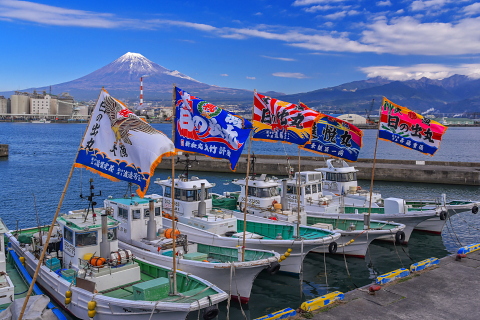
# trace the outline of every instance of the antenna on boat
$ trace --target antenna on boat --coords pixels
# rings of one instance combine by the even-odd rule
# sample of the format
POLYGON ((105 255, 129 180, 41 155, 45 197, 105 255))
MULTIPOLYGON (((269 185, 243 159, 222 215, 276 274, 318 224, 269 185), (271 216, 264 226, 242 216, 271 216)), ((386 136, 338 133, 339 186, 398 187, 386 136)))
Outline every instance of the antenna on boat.
POLYGON ((91 178, 89 179, 90 189, 90 195, 84 197, 83 194, 80 194, 80 198, 84 199, 85 197, 89 202, 84 222, 86 222, 89 213, 91 208, 91 210, 93 215, 93 220, 95 223, 96 218, 96 214, 94 212, 94 206, 97 205, 97 202, 93 200, 95 196, 101 196, 102 194, 100 190, 99 194, 95 195, 94 191, 93 178, 91 178))
POLYGON ((196 158, 196 154, 194 160, 190 160, 189 154, 187 152, 185 155, 186 159, 185 160, 181 160, 180 157, 177 157, 177 159, 176 163, 186 164, 182 173, 182 174, 186 179, 188 181, 189 174, 189 170, 192 166, 192 162, 193 164, 195 162, 197 165, 199 162, 196 158))
POLYGON ((252 175, 253 181, 254 179, 256 174, 255 171, 255 167, 256 157, 253 151, 252 153, 249 160, 247 156, 247 163, 249 163, 251 168, 252 175))
POLYGON ((39 235, 40 245, 41 247, 43 244, 42 233, 40 225, 39 215, 38 214, 38 210, 36 202, 36 198, 34 193, 32 193, 33 195, 35 211, 36 218, 37 222, 37 226, 39 231, 39 235))

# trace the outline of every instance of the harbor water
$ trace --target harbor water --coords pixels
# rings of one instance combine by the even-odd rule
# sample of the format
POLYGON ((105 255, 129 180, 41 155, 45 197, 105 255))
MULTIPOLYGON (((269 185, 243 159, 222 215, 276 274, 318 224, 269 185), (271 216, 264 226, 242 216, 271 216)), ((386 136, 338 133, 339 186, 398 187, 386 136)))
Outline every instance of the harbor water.
MULTIPOLYGON (((261 273, 254 284, 249 305, 245 306, 232 301, 228 312, 226 301, 220 305, 221 313, 219 319, 238 319, 253 319, 287 307, 297 308, 303 301, 337 290, 345 292, 370 283, 375 276, 433 256, 439 258, 453 252, 460 246, 480 242, 480 215, 467 212, 455 216, 448 221, 441 236, 418 232, 414 232, 408 246, 400 246, 374 241, 365 259, 317 254, 309 254, 305 260, 302 274, 300 278, 282 274, 272 275, 261 273)), ((56 124, 0 123, 0 144, 9 144, 9 158, 0 158, 1 200, 0 216, 10 229, 30 227, 51 222, 86 125, 82 124, 56 124)), ((384 141, 379 142, 377 159, 399 159, 465 162, 478 162, 480 158, 480 127, 468 128, 449 128, 444 136, 440 149, 433 158, 384 141)), ((389 182, 375 182, 374 190, 386 197, 398 197, 416 199, 439 199, 442 193, 447 194, 447 199, 480 200, 480 187, 474 186, 389 182)), ((85 208, 88 202, 80 196, 89 194, 89 179, 94 178, 95 192, 99 206, 107 196, 121 196, 132 193, 125 182, 112 182, 85 170, 75 169, 61 211, 85 208)), ((287 144, 259 142, 254 141, 250 149, 256 154, 275 154, 293 158, 298 155, 296 146, 287 144)), ((190 175, 204 177, 216 184, 213 192, 236 191, 237 186, 230 183, 232 179, 244 177, 236 173, 209 174, 191 171, 190 175)), ((364 130, 364 145, 359 158, 372 158, 375 142, 376 130, 364 130)), ((172 127, 168 124, 154 124, 153 126, 170 136, 172 127)), ((166 178, 171 175, 169 171, 157 170, 154 178, 166 178)), ((160 188, 152 183, 148 193, 160 193, 160 188)), ((369 181, 358 181, 363 189, 369 189, 369 181)), ((198 314, 190 314, 189 319, 197 319, 198 314)), ((314 154, 301 152, 310 156, 314 154)))

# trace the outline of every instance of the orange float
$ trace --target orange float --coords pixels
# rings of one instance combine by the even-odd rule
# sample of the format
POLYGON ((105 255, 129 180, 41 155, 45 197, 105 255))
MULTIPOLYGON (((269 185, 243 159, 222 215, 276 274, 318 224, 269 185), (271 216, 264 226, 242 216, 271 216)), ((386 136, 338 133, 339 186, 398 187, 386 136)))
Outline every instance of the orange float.
POLYGON ((106 263, 106 259, 102 257, 100 257, 95 256, 91 258, 89 262, 92 266, 101 267, 106 263))
POLYGON ((171 238, 176 239, 179 234, 180 236, 180 231, 176 229, 174 230, 171 228, 165 230, 164 235, 165 237, 171 239, 171 238))

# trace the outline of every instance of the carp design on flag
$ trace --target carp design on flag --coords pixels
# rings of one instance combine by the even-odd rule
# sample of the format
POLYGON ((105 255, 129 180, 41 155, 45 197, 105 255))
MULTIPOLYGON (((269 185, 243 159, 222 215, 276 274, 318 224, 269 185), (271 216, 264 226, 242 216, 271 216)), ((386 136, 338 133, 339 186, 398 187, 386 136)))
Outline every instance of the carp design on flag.
POLYGON ((198 153, 214 158, 221 158, 230 160, 230 169, 235 170, 236 165, 244 147, 245 143, 249 136, 252 126, 249 121, 233 113, 198 98, 177 87, 175 88, 176 100, 176 114, 175 147, 180 150, 198 153))
POLYGON ((316 118, 321 114, 316 111, 309 108, 303 103, 296 104, 290 103, 275 99, 255 92, 254 95, 254 108, 253 123, 254 129, 253 140, 278 141, 291 143, 299 145, 303 145, 310 140, 312 129, 316 118))
POLYGON ((396 143, 406 148, 412 149, 431 156, 438 150, 443 135, 448 128, 441 124, 394 103, 384 97, 382 103, 380 114, 380 125, 378 135, 379 139, 396 143))
POLYGON ((74 167, 85 168, 113 181, 123 180, 138 185, 137 194, 142 198, 147 191, 150 180, 156 167, 161 161, 163 157, 167 157, 175 154, 175 149, 172 141, 163 133, 155 129, 128 109, 123 103, 110 96, 106 90, 102 89, 77 155, 74 167))

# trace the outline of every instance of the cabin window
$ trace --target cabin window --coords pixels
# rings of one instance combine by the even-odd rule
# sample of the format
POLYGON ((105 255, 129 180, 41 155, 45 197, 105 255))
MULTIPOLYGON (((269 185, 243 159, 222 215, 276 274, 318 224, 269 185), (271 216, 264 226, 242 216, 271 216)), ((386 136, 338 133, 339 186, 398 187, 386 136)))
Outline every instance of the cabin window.
POLYGON ((248 190, 248 196, 256 196, 257 192, 257 188, 255 187, 249 187, 248 190))
POLYGON ((318 185, 314 184, 312 186, 311 184, 312 192, 313 193, 317 193, 317 186, 318 185))
POLYGON ((107 237, 108 241, 112 241, 117 240, 117 228, 110 228, 112 229, 108 229, 107 233, 107 237))
POLYGON ((187 201, 191 202, 196 201, 196 190, 185 190, 185 194, 186 200, 187 201))
MULTIPOLYGON (((211 199, 211 195, 209 189, 205 188, 204 192, 205 200, 210 199, 211 199)), ((201 189, 200 189, 198 190, 197 191, 197 195, 196 195, 197 197, 196 201, 200 201, 201 197, 201 189)))
POLYGON ((177 188, 175 188, 175 194, 174 198, 178 200, 182 200, 181 197, 182 190, 177 188))
POLYGON ((287 188, 287 194, 292 194, 296 195, 297 193, 297 189, 296 187, 292 185, 288 185, 287 188))
POLYGON ((305 194, 311 194, 311 185, 306 185, 305 188, 305 194))
POLYGON ((119 218, 128 219, 128 210, 124 208, 119 207, 118 210, 118 216, 119 218))
POLYGON ((164 190, 164 195, 162 196, 167 197, 171 197, 171 187, 165 187, 164 190))
POLYGON ((161 208, 159 207, 155 207, 155 216, 160 216, 161 214, 161 208))
POLYGON ((141 210, 139 209, 136 209, 132 210, 132 218, 135 219, 140 219, 141 217, 141 210))
POLYGON ((94 232, 76 233, 75 236, 75 245, 78 246, 87 246, 96 245, 97 243, 97 231, 92 231, 94 232))
POLYGON ((149 209, 144 209, 144 218, 148 218, 149 217, 149 213, 150 213, 149 209))
POLYGON ((73 231, 65 227, 64 226, 64 230, 63 235, 64 239, 68 241, 69 243, 73 244, 73 231))

